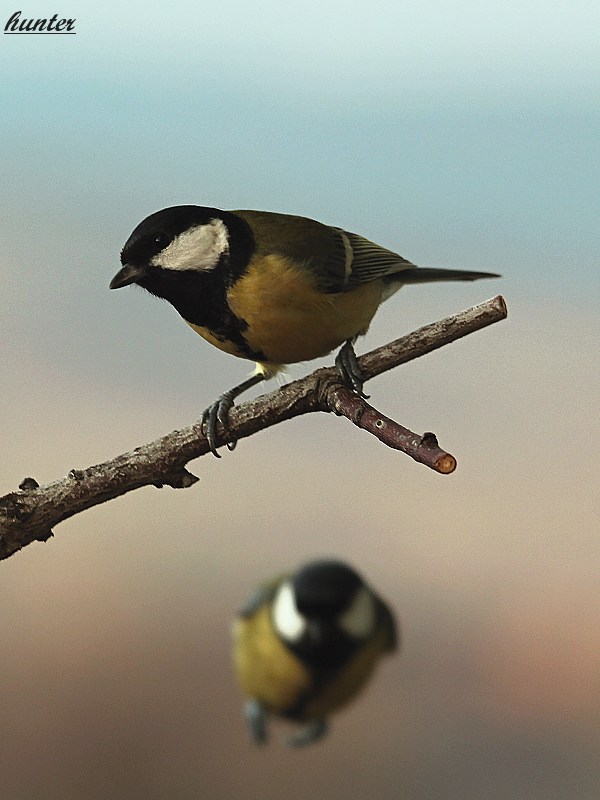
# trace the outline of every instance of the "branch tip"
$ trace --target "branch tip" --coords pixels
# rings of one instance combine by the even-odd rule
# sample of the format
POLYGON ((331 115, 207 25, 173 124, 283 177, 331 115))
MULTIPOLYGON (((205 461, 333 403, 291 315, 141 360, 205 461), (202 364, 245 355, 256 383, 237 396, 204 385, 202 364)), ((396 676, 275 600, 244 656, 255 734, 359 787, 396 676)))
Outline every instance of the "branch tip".
POLYGON ((444 455, 439 458, 436 462, 435 468, 439 473, 444 475, 451 474, 456 469, 457 463, 455 458, 449 453, 445 453, 444 455))
POLYGON ((494 307, 498 312, 501 318, 507 318, 508 314, 508 310, 506 302, 502 295, 499 295, 489 301, 490 305, 494 307))
POLYGON ((340 384, 332 386, 328 396, 328 408, 340 416, 344 416, 360 429, 371 434, 388 447, 401 451, 440 474, 448 474, 456 468, 456 461, 454 457, 440 448, 435 434, 428 432, 421 437, 384 415, 351 390, 340 384))

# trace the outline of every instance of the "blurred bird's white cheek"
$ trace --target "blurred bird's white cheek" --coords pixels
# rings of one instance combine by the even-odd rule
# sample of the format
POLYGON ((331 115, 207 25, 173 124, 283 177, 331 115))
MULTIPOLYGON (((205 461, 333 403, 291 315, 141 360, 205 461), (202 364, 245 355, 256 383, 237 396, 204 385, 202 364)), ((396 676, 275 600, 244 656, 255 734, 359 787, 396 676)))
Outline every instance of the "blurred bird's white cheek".
POLYGON ((338 623, 343 630, 352 637, 358 639, 366 637, 374 630, 376 623, 376 615, 374 602, 370 593, 362 586, 349 609, 338 619, 338 623))
POLYGON ((292 588, 288 583, 284 583, 279 590, 275 598, 272 611, 274 626, 278 633, 287 641, 296 641, 300 639, 306 630, 306 620, 298 613, 292 588))
POLYGON ((208 271, 215 268, 223 254, 229 250, 228 231, 222 220, 213 218, 208 224, 195 226, 178 235, 170 244, 152 259, 151 264, 164 269, 177 270, 187 270, 208 271))

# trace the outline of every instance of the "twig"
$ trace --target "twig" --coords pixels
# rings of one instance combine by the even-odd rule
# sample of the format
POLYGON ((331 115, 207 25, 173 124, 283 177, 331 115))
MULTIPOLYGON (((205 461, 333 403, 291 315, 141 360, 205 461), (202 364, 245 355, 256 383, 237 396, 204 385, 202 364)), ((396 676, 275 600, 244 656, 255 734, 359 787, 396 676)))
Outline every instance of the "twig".
POLYGON ((358 427, 377 437, 381 442, 394 449, 400 450, 421 463, 442 474, 450 474, 456 467, 456 459, 439 447, 435 434, 428 432, 420 436, 387 417, 371 406, 366 401, 344 386, 340 385, 330 391, 330 407, 334 412, 347 418, 358 427))
MULTIPOLYGON (((189 461, 209 452, 208 444, 198 422, 104 463, 81 470, 72 469, 67 476, 42 487, 32 478, 25 478, 18 490, 0 498, 0 559, 6 558, 33 541, 45 541, 53 535, 52 527, 73 515, 145 485, 187 488, 199 479, 185 468, 189 461)), ((221 443, 239 440, 290 418, 314 411, 332 412, 345 416, 389 446, 402 450, 420 462, 444 474, 452 472, 456 464, 455 459, 439 448, 434 434, 416 435, 389 419, 344 388, 335 368, 322 368, 269 394, 231 410, 229 428, 221 443)), ((359 358, 359 366, 366 380, 505 318, 507 313, 503 298, 499 296, 482 304, 420 329, 359 358)))

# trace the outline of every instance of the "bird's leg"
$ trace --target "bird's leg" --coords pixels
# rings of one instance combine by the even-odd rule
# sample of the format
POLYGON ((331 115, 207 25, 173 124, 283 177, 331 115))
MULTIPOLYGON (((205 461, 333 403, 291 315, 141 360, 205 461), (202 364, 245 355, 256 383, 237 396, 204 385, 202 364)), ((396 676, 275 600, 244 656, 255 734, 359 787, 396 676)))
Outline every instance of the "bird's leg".
POLYGON ((327 720, 322 718, 312 721, 301 729, 295 734, 286 739, 286 743, 292 747, 302 747, 315 742, 322 738, 328 732, 328 725, 327 720))
POLYGON ((262 704, 257 699, 248 699, 244 705, 244 715, 251 739, 256 744, 264 744, 267 740, 266 724, 267 720, 267 714, 262 704))
MULTIPOLYGON (((261 373, 256 373, 246 380, 219 396, 216 401, 209 406, 203 413, 201 423, 203 432, 206 435, 211 452, 217 457, 220 458, 216 448, 216 436, 218 422, 226 431, 228 424, 228 417, 230 409, 234 406, 235 399, 246 390, 265 380, 265 375, 261 373)), ((233 450, 236 444, 235 441, 227 443, 228 449, 233 450)))
POLYGON ((367 398, 369 396, 363 393, 363 379, 362 374, 358 365, 356 355, 353 346, 353 340, 347 340, 338 353, 335 360, 335 364, 345 383, 357 393, 360 397, 367 398))

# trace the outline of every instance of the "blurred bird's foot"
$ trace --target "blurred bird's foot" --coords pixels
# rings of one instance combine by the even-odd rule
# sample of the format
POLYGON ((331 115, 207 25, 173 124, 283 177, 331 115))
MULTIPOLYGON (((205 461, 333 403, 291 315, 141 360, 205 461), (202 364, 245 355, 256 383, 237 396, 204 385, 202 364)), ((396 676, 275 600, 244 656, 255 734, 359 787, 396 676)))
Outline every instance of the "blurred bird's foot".
POLYGON ((348 339, 338 353, 335 360, 335 364, 345 383, 362 398, 369 398, 363 391, 363 386, 364 380, 358 364, 352 341, 348 339))
POLYGON ((325 736, 328 730, 328 722, 324 719, 318 719, 311 722, 296 733, 286 739, 286 743, 291 747, 302 747, 313 743, 319 740, 325 736))
POLYGON ((244 705, 244 715, 251 739, 254 743, 258 745, 266 743, 267 739, 266 725, 267 715, 263 706, 257 699, 248 699, 244 705))
MULTIPOLYGON (((209 447, 214 456, 220 458, 217 448, 217 429, 219 422, 226 433, 227 432, 229 412, 234 405, 235 399, 245 391, 265 379, 265 375, 257 373, 245 381, 229 390, 221 395, 203 412, 201 420, 201 431, 205 434, 208 441, 209 447)), ((228 450, 234 450, 236 442, 232 441, 227 443, 228 450)))

